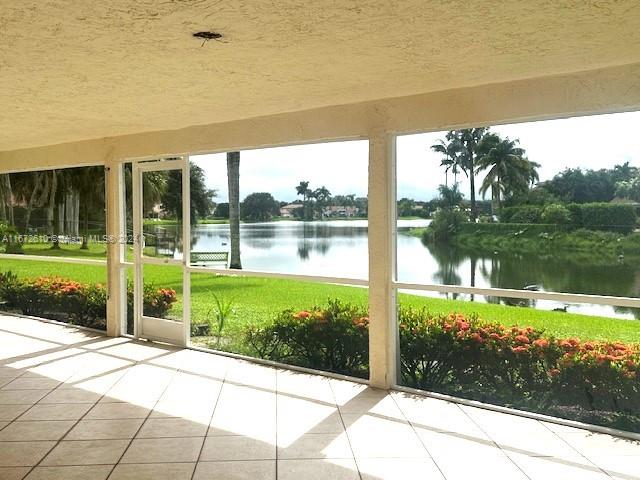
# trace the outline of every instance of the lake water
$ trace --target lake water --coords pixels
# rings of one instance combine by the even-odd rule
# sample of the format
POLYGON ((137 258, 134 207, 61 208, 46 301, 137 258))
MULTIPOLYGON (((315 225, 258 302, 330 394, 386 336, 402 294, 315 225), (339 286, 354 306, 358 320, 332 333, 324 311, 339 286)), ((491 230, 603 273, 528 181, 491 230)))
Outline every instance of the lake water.
MULTIPOLYGON (((408 229, 428 225, 429 220, 405 220, 398 223, 398 280, 405 282, 522 289, 529 285, 537 285, 541 291, 564 292, 638 297, 640 293, 640 270, 633 261, 605 261, 592 254, 537 255, 533 254, 479 253, 448 246, 425 246, 419 238, 407 235, 408 229)), ((241 256, 243 268, 251 270, 366 279, 368 274, 367 220, 337 220, 317 222, 284 221, 265 223, 241 224, 241 256)), ((534 302, 491 297, 448 294, 448 297, 483 302, 506 303, 550 310, 566 307, 569 312, 628 318, 640 317, 638 312, 630 309, 595 305, 565 304, 540 300, 534 302)), ((229 229, 227 224, 214 225, 199 225, 193 228, 192 247, 193 252, 229 250, 229 229)))

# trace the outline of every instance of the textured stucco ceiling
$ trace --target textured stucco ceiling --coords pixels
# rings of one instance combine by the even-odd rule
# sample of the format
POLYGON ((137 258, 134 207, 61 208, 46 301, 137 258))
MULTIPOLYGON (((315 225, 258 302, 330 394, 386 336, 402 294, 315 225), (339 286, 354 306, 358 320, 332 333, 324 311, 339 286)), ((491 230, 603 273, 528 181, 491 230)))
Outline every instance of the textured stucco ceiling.
POLYGON ((640 3, 636 0, 405 0, 315 0, 242 1, 204 0, 37 0, 0 0, 0 151, 139 132, 169 129, 348 103, 640 62, 640 3), (192 32, 212 29, 224 33, 226 43, 193 39, 192 32))

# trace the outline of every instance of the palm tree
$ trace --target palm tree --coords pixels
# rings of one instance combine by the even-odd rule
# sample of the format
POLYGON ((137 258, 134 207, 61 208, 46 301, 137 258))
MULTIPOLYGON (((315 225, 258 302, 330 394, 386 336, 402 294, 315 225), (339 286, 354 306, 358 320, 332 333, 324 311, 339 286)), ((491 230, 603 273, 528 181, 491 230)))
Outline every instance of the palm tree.
POLYGON ((13 193, 10 176, 9 174, 2 174, 0 177, 0 201, 1 205, 0 212, 1 215, 0 220, 6 220, 10 226, 14 226, 15 220, 13 206, 13 193))
POLYGON ((297 195, 301 195, 303 198, 303 219, 308 219, 308 215, 307 206, 309 198, 313 192, 309 188, 309 181, 301 181, 296 188, 297 195))
POLYGON ((90 213, 97 208, 97 206, 104 202, 105 177, 103 167, 84 167, 71 170, 70 181, 71 187, 78 192, 80 199, 80 203, 83 214, 83 237, 81 249, 88 249, 89 221, 90 213))
POLYGON ((502 197, 525 191, 538 180, 537 169, 540 165, 525 158, 525 150, 517 146, 519 140, 502 139, 496 134, 488 134, 483 138, 478 146, 479 156, 475 172, 487 171, 479 192, 484 195, 490 188, 492 197, 492 213, 495 214, 499 211, 502 197))
POLYGON ((440 139, 437 144, 432 145, 430 148, 435 152, 440 153, 445 156, 441 160, 440 166, 445 168, 445 186, 448 186, 448 173, 450 169, 454 175, 454 185, 457 184, 457 176, 460 166, 460 145, 456 140, 445 142, 440 139))
POLYGON ((475 180, 476 168, 476 163, 479 156, 478 145, 487 134, 490 128, 486 127, 475 128, 449 131, 446 136, 448 141, 457 144, 459 151, 460 160, 459 162, 465 175, 469 178, 470 186, 470 197, 471 219, 472 222, 476 220, 478 214, 477 210, 475 180))
POLYGON ((230 235, 231 250, 229 267, 233 269, 242 269, 240 253, 240 197, 239 188, 240 152, 227 152, 227 168, 229 199, 229 213, 230 235))

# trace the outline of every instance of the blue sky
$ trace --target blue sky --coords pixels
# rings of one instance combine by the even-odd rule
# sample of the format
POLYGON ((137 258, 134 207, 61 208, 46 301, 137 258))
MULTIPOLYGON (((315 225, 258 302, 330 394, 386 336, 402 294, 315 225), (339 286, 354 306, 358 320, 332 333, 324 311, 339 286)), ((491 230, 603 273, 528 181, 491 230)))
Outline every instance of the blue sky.
MULTIPOLYGON (((493 131, 504 137, 520 140, 520 146, 525 148, 529 159, 541 164, 539 172, 542 181, 567 168, 608 168, 627 161, 640 168, 640 112, 582 117, 568 119, 525 123, 491 127, 493 131)), ((241 152, 240 194, 242 198, 255 191, 269 191, 277 200, 290 201, 296 199, 295 186, 302 180, 309 180, 313 189, 324 185, 334 194, 351 194, 365 197, 367 189, 368 142, 364 141, 351 141, 253 150, 241 152)), ((427 201, 436 195, 438 185, 444 183, 444 172, 440 166, 440 156, 432 152, 429 147, 443 137, 446 132, 402 136, 397 139, 398 196, 427 201)), ((217 202, 227 201, 225 154, 193 156, 192 160, 205 169, 209 187, 218 190, 217 202)), ((461 192, 468 192, 468 182, 462 174, 459 178, 461 192)), ((476 180, 482 182, 482 174, 476 180)))

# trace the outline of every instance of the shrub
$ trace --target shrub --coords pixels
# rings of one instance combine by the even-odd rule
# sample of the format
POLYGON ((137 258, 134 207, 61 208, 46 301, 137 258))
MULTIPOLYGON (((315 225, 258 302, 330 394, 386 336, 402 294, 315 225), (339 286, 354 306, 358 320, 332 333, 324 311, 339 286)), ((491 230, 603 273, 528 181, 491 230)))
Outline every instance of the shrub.
POLYGON ((245 329, 244 338, 253 355, 267 359, 300 366, 360 377, 366 377, 368 370, 368 317, 365 309, 361 307, 342 303, 337 300, 329 300, 327 305, 322 307, 317 306, 303 311, 286 310, 277 316, 273 321, 266 324, 249 326, 245 329))
POLYGON ((535 205, 524 205, 520 206, 506 207, 501 209, 500 216, 501 222, 506 223, 533 224, 543 223, 542 219, 542 207, 535 205))
POLYGON ((423 240, 429 241, 442 242, 449 240, 458 233, 461 225, 467 222, 467 216, 462 212, 457 210, 443 209, 439 209, 433 220, 423 234, 423 240))
MULTIPOLYGON (((106 329, 106 317, 107 291, 105 286, 99 283, 93 284, 86 284, 67 279, 56 277, 40 277, 33 279, 20 279, 11 272, 0 273, 0 298, 6 302, 6 308, 16 310, 23 314, 63 321, 77 325, 100 329, 106 329)), ((147 314, 163 318, 176 300, 176 292, 171 289, 158 289, 145 284, 143 303, 147 314)), ((133 312, 133 286, 128 285, 128 312, 133 312)))
POLYGON ((570 204, 566 207, 570 210, 572 217, 572 225, 576 228, 584 228, 592 230, 597 230, 612 231, 627 234, 632 232, 635 227, 637 219, 634 207, 630 205, 605 203, 587 203, 583 204, 570 204))
POLYGON ((0 245, 4 245, 5 249, 5 253, 12 254, 19 254, 23 253, 22 247, 22 243, 16 242, 14 240, 17 235, 17 230, 13 227, 3 223, 0 223, 0 245))
POLYGON ((543 210, 541 216, 541 222, 546 224, 569 225, 571 222, 571 212, 564 206, 560 204, 550 204, 545 206, 543 210))

